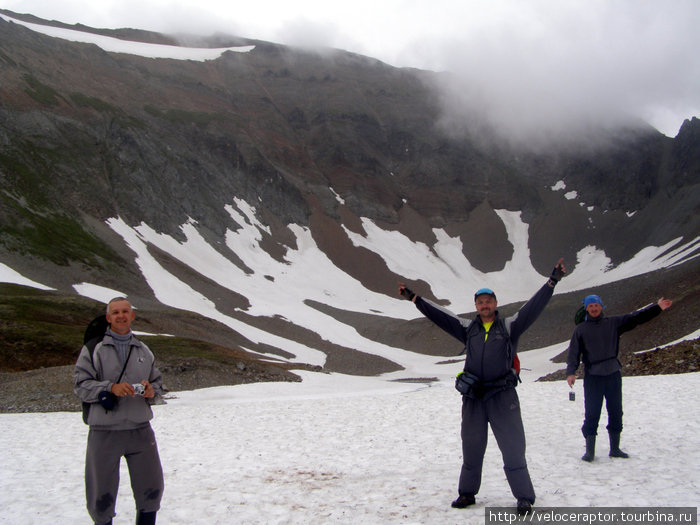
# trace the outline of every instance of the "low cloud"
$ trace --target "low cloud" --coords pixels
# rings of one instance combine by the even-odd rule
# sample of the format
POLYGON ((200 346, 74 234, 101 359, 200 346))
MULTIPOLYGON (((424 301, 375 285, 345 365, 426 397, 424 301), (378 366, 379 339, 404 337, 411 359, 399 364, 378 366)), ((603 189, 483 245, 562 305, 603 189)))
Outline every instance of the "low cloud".
POLYGON ((437 93, 444 107, 444 125, 478 134, 486 127, 514 141, 578 140, 571 132, 645 121, 673 137, 684 119, 700 115, 700 61, 697 57, 700 40, 696 25, 700 17, 700 3, 696 0, 669 0, 665 2, 642 2, 635 0, 434 0, 428 3, 411 0, 357 0, 351 3, 304 0, 293 2, 270 0, 248 3, 233 3, 223 0, 153 0, 146 3, 135 0, 64 0, 55 3, 42 0, 4 0, 5 8, 46 18, 101 27, 131 27, 165 32, 209 35, 216 32, 304 47, 334 47, 373 57, 395 66, 443 71, 437 93))
POLYGON ((699 41, 695 22, 700 18, 700 5, 696 2, 672 2, 664 5, 633 2, 572 2, 550 3, 538 2, 530 11, 519 10, 520 17, 500 20, 497 24, 473 27, 462 36, 435 40, 428 45, 423 41, 412 46, 425 60, 450 73, 442 76, 437 87, 445 110, 444 124, 477 134, 488 128, 517 143, 577 140, 597 129, 609 129, 620 125, 639 126, 643 120, 674 137, 677 131, 668 123, 700 114, 700 67, 696 52, 699 41))

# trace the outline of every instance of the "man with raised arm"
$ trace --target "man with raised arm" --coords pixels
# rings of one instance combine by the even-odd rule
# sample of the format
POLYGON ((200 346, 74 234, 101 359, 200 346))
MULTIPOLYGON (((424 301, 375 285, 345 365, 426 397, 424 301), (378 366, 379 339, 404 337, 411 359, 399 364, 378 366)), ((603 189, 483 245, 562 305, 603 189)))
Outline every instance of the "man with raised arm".
POLYGON ((581 459, 590 462, 594 460, 597 431, 603 400, 605 398, 608 415, 608 429, 610 446, 609 457, 628 458, 628 454, 622 451, 619 447, 622 428, 622 396, 621 365, 618 359, 620 335, 652 319, 671 306, 673 302, 662 297, 655 303, 629 314, 606 317, 603 313, 604 306, 601 298, 597 295, 588 295, 583 299, 584 317, 574 330, 569 346, 567 358, 567 382, 570 387, 574 385, 576 378, 575 373, 582 359, 585 365, 584 386, 584 397, 585 413, 582 431, 585 441, 586 451, 581 459))
POLYGON ((458 488, 458 498, 450 504, 455 508, 465 508, 473 504, 480 487, 483 461, 487 443, 488 426, 490 425, 503 457, 504 470, 513 495, 516 499, 518 513, 527 514, 535 501, 535 492, 530 478, 525 455, 526 444, 518 396, 515 389, 519 379, 513 368, 519 338, 535 321, 547 304, 557 283, 567 272, 560 258, 548 280, 516 314, 503 318, 498 315, 496 294, 488 287, 477 290, 474 297, 477 316, 472 320, 466 320, 431 302, 416 295, 403 284, 399 283, 399 293, 405 298, 413 301, 418 309, 431 321, 464 344, 465 364, 456 384, 462 395, 462 415, 461 432, 463 459, 458 488))

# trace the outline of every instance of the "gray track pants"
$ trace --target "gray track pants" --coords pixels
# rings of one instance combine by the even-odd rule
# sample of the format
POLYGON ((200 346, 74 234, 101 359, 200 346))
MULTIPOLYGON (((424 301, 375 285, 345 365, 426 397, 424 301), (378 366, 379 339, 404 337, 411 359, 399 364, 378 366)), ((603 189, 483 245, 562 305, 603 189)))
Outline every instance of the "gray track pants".
POLYGON ((503 458, 505 473, 513 495, 517 499, 523 498, 534 504, 535 494, 528 470, 525 455, 525 436, 520 411, 519 401, 515 388, 510 388, 492 395, 485 400, 463 397, 461 434, 463 453, 463 462, 459 482, 459 494, 477 494, 480 487, 483 461, 488 439, 488 424, 490 424, 503 458))
POLYGON ((88 512, 95 523, 100 524, 109 522, 115 514, 116 499, 119 486, 119 468, 122 455, 126 458, 133 493, 137 510, 148 512, 159 510, 164 487, 163 474, 154 433, 150 425, 136 430, 123 430, 115 431, 89 429, 86 457, 85 478, 87 505, 88 512))

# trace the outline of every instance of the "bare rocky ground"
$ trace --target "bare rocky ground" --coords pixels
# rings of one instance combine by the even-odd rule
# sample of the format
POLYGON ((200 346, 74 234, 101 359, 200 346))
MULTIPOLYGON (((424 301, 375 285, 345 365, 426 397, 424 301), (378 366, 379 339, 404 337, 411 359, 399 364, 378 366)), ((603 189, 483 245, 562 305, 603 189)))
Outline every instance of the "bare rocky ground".
MULTIPOLYGON (((81 404, 73 392, 73 365, 42 368, 20 372, 0 372, 0 413, 54 412, 59 411, 80 411, 81 404)), ((232 385, 270 381, 301 381, 298 376, 286 369, 259 365, 254 362, 239 361, 234 364, 224 364, 197 358, 188 358, 156 363, 164 377, 164 388, 169 392, 165 395, 166 400, 177 392, 224 385, 232 385)))
MULTIPOLYGON (((0 372, 0 413, 16 413, 70 411, 80 411, 80 403, 72 391, 72 381, 73 365, 37 369, 23 372, 0 372)), ((217 363, 201 359, 192 358, 157 363, 164 377, 164 385, 168 392, 166 399, 177 392, 224 385, 233 385, 264 381, 299 381, 299 377, 287 370, 260 366, 255 363, 240 361, 232 365, 217 363)), ((620 358, 623 365, 623 376, 690 373, 700 371, 700 338, 654 351, 637 354, 632 352, 624 353, 620 358)), ((560 356, 563 369, 539 379, 543 381, 563 380, 565 376, 564 364, 560 356)), ((578 374, 582 377, 582 366, 578 374)))
MULTIPOLYGON (((619 358, 622 365, 622 376, 634 376, 689 373, 700 371, 700 338, 693 340, 685 341, 675 345, 641 353, 623 352, 619 358)), ((541 378, 540 381, 551 381, 562 380, 566 378, 565 366, 565 356, 559 356, 553 361, 562 363, 562 369, 541 378)), ((581 378, 584 374, 584 368, 582 364, 577 373, 577 377, 581 378)))

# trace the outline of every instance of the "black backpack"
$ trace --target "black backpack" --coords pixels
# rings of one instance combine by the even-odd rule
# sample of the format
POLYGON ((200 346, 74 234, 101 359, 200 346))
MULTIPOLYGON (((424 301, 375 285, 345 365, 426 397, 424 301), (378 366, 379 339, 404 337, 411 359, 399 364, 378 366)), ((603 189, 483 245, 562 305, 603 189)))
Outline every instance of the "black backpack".
MULTIPOLYGON (((110 326, 104 313, 91 321, 86 328, 84 335, 83 343, 88 349, 90 353, 91 360, 96 346, 96 345, 103 340, 107 329, 110 326)), ((91 403, 82 402, 82 415, 84 423, 87 424, 88 416, 91 404, 91 403)))

